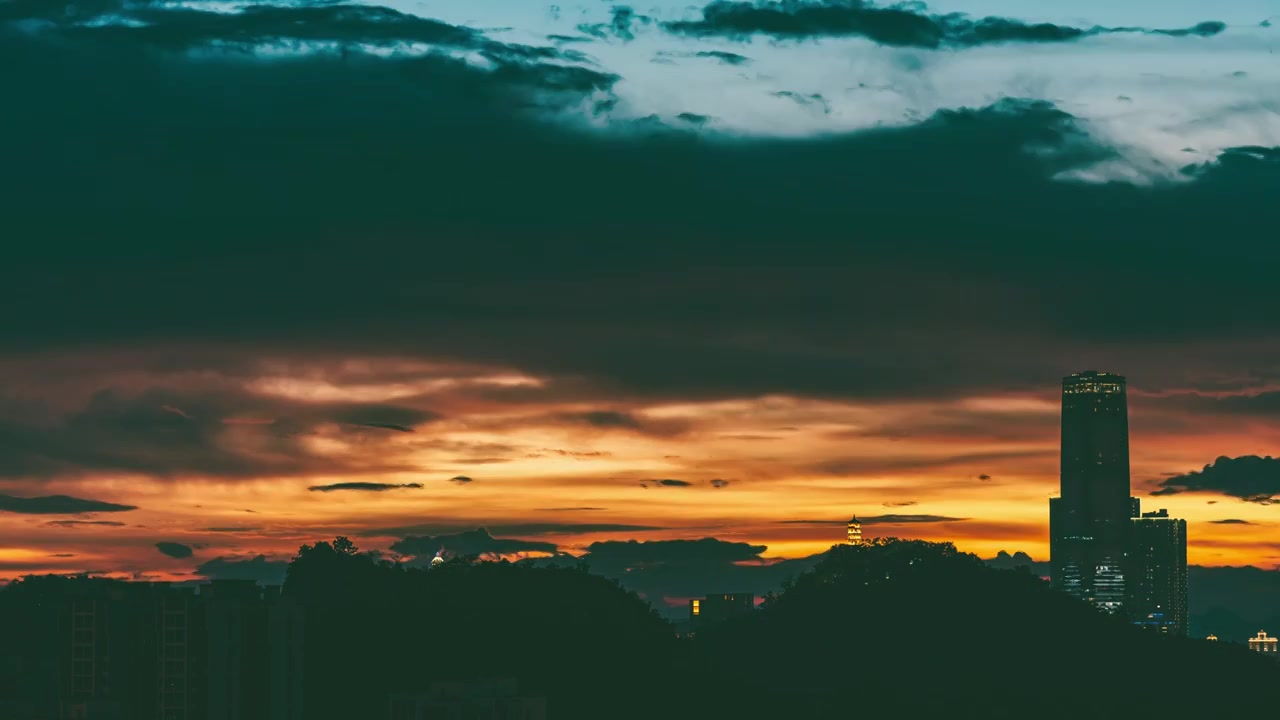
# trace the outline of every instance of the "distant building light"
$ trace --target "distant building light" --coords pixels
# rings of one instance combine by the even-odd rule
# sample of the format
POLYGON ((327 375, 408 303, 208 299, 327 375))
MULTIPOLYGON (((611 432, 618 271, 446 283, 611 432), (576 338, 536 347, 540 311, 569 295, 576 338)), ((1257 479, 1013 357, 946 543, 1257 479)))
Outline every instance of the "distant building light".
POLYGON ((1277 638, 1268 636, 1265 631, 1260 631, 1255 637, 1248 640, 1249 649, 1261 653, 1274 656, 1280 648, 1278 645, 1280 642, 1277 638))
POLYGON ((847 544, 852 545, 858 545, 862 543, 862 534, 860 521, 855 517, 849 521, 847 527, 847 544))

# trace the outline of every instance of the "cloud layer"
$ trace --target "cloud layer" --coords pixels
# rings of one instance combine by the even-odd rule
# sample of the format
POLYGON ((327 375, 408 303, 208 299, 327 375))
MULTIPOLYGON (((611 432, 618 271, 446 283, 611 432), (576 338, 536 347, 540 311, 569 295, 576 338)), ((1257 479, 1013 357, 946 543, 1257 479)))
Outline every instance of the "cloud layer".
POLYGON ((1208 25, 1168 31, 960 16, 914 6, 714 3, 693 20, 681 8, 605 9, 500 31, 487 6, 444 4, 432 12, 339 4, 225 8, 105 2, 64 5, 23 1, 0 7, 0 80, 16 113, 0 113, 0 211, 16 237, 0 271, 0 527, 11 568, 51 569, 50 556, 138 573, 174 565, 152 547, 160 526, 212 556, 202 574, 266 575, 303 540, 391 528, 401 552, 433 554, 446 544, 483 553, 582 553, 622 574, 635 558, 683 578, 671 587, 695 593, 701 567, 727 591, 782 572, 763 552, 805 558, 839 538, 843 518, 856 514, 885 532, 947 538, 991 556, 1001 541, 1042 543, 1046 498, 1056 484, 1056 377, 1083 367, 1109 367, 1132 375, 1135 478, 1177 470, 1161 492, 1196 525, 1205 562, 1269 562, 1266 463, 1183 474, 1209 458, 1267 453, 1280 370, 1274 272, 1280 252, 1259 227, 1280 194, 1278 79, 1258 29, 1208 25), (656 545, 643 552, 598 544, 613 536, 687 543, 713 528, 745 546, 656 545), (1230 514, 1255 525, 1213 524, 1205 494, 1255 500, 1230 514), (129 525, 80 515, 131 510, 129 525), (908 502, 917 514, 865 514, 908 502), (739 34, 805 41, 742 43, 739 34))
POLYGON ((975 19, 959 14, 936 15, 922 11, 923 5, 916 3, 882 6, 860 0, 760 0, 756 2, 739 2, 732 0, 715 0, 703 8, 701 20, 666 22, 663 26, 671 32, 702 36, 720 36, 743 38, 759 35, 790 39, 825 37, 860 36, 883 45, 935 49, 950 47, 964 48, 1003 43, 1044 43, 1067 42, 1093 36, 1118 33, 1140 33, 1181 37, 1209 37, 1220 33, 1226 28, 1222 22, 1207 21, 1190 28, 1176 29, 1112 28, 1101 27, 1081 28, 1045 23, 1025 23, 1014 19, 994 17, 975 19))

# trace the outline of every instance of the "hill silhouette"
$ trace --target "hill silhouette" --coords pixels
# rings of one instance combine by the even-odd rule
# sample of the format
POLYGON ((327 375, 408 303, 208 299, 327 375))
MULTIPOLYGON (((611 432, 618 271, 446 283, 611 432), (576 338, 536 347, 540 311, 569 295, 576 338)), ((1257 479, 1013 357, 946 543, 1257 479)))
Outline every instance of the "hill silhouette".
MULTIPOLYGON (((1276 663, 1236 645, 1150 636, 1059 593, 1023 569, 996 569, 948 544, 878 538, 861 546, 838 546, 750 615, 701 629, 695 638, 681 638, 639 596, 577 564, 554 566, 457 558, 428 569, 392 562, 342 539, 303 546, 289 567, 281 597, 303 609, 302 718, 320 720, 385 717, 391 694, 424 691, 434 683, 513 678, 525 694, 545 697, 550 718, 828 718, 849 714, 910 718, 1080 718, 1242 716, 1271 709, 1263 689, 1280 675, 1276 663)), ((0 631, 7 640, 0 659, 27 674, 58 665, 59 648, 47 641, 62 599, 135 584, 80 578, 27 578, 0 590, 0 631)), ((268 719, 250 708, 245 717, 268 719)), ((6 692, 23 692, 17 681, 6 692)))
POLYGON ((894 717, 1073 718, 1202 717, 1262 711, 1270 702, 1254 696, 1280 673, 1274 662, 1234 645, 1151 636, 1056 591, 1024 569, 994 569, 973 555, 957 552, 953 545, 880 538, 860 547, 835 546, 819 565, 770 599, 758 616, 722 626, 699 638, 697 665, 720 670, 733 665, 734 659, 750 657, 754 676, 768 682, 742 682, 741 674, 720 672, 707 680, 741 703, 742 712, 756 717, 795 706, 802 697, 805 717, 828 717, 855 705, 863 713, 894 717))

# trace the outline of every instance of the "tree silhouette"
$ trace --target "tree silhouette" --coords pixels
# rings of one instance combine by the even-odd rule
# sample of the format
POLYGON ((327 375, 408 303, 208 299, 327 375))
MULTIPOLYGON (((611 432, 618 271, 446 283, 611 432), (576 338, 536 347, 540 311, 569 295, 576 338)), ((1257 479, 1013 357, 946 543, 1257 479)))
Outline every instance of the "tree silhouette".
MULTIPOLYGON (((283 593, 306 615, 302 649, 305 719, 318 720, 384 717, 391 694, 426 690, 433 682, 515 678, 523 692, 547 697, 550 716, 560 720, 608 718, 829 718, 851 714, 911 718, 1166 718, 1243 716, 1271 712, 1267 688, 1280 672, 1275 663, 1237 645, 1147 635, 1057 591, 1024 571, 994 569, 947 544, 890 539, 834 548, 815 568, 768 597, 760 611, 700 630, 695 640, 682 640, 641 598, 567 558, 567 566, 456 557, 428 570, 361 551, 347 538, 302 546, 289 567, 283 593)), ((18 580, 0 591, 0 657, 12 668, 56 668, 66 648, 52 642, 68 597, 129 584, 87 578, 46 577, 18 580)), ((14 697, 33 697, 56 684, 14 680, 0 687, 14 697)))

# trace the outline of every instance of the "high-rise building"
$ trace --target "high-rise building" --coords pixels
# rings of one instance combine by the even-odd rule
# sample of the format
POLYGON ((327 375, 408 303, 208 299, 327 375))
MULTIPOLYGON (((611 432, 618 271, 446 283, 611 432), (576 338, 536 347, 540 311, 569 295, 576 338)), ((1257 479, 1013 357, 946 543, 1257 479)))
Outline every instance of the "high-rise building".
POLYGON ((201 655, 203 638, 192 632, 198 621, 191 592, 161 583, 119 583, 89 580, 69 587, 69 593, 59 601, 57 640, 60 649, 59 716, 65 719, 116 718, 158 718, 162 720, 203 720, 200 690, 203 686, 201 655))
POLYGON ((434 682, 426 692, 395 694, 390 699, 390 720, 423 720, 437 718, 494 718, 529 720, 545 720, 547 713, 545 697, 520 694, 516 680, 503 679, 486 682, 458 683, 434 682))
POLYGON ((268 625, 271 671, 271 692, 269 717, 273 720, 304 720, 304 697, 303 670, 305 663, 305 616, 302 608, 293 597, 283 595, 268 587, 270 601, 268 611, 268 625))
POLYGON ((861 523, 855 516, 848 522, 847 529, 847 543, 850 545, 859 545, 862 541, 861 523))
POLYGON ((1181 637, 1187 636, 1187 544, 1186 521, 1169 517, 1168 512, 1162 509, 1131 520, 1129 549, 1125 575, 1125 609, 1133 623, 1141 627, 1181 637))
POLYGON ((1271 637, 1264 631, 1260 631, 1256 636, 1248 640, 1248 646, 1250 650, 1261 653, 1267 656, 1274 658, 1278 657, 1277 653, 1280 643, 1275 637, 1271 637))
POLYGON ((1062 379, 1060 496, 1050 500, 1051 581, 1054 586, 1112 613, 1123 607, 1125 554, 1130 519, 1135 513, 1135 499, 1130 496, 1126 379, 1119 375, 1087 370, 1062 379))
POLYGON ((207 720, 246 720, 266 717, 270 699, 270 651, 268 627, 268 597, 264 597, 264 590, 252 580, 218 579, 202 587, 200 592, 204 607, 207 639, 207 720))
POLYGON ((189 592, 167 592, 160 598, 156 608, 154 621, 159 631, 158 696, 159 720, 202 720, 205 716, 206 687, 205 680, 205 642, 203 609, 198 597, 189 592))

